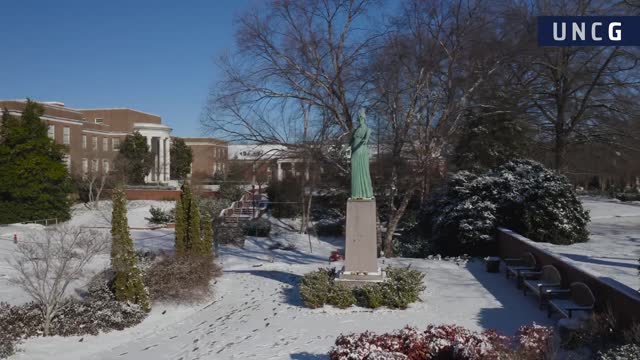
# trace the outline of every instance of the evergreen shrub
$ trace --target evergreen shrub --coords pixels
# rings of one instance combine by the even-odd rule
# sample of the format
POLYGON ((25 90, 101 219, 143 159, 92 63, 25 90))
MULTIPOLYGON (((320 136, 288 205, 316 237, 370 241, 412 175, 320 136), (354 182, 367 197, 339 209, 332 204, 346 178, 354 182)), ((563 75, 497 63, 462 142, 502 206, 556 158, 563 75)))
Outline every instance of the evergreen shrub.
POLYGON ((531 160, 513 160, 483 175, 478 175, 463 171, 452 175, 446 185, 432 194, 422 215, 418 230, 422 240, 431 243, 421 248, 434 252, 452 256, 465 254, 484 255, 491 252, 494 241, 496 228, 500 226, 508 228, 536 241, 567 245, 588 240, 588 230, 589 214, 583 207, 572 186, 566 178, 531 160))
POLYGON ((271 224, 268 220, 259 218, 259 219, 250 220, 242 225, 243 230, 245 235, 249 236, 264 237, 268 237, 270 233, 271 229, 271 224))
POLYGON ((300 294, 305 305, 310 308, 318 308, 326 304, 344 308, 354 305, 369 308, 377 308, 383 306, 393 309, 405 309, 410 304, 419 300, 419 295, 426 288, 423 284, 424 274, 413 269, 386 267, 387 279, 382 282, 364 286, 350 288, 341 283, 335 281, 337 274, 334 268, 330 269, 321 269, 304 275, 300 284, 300 294))

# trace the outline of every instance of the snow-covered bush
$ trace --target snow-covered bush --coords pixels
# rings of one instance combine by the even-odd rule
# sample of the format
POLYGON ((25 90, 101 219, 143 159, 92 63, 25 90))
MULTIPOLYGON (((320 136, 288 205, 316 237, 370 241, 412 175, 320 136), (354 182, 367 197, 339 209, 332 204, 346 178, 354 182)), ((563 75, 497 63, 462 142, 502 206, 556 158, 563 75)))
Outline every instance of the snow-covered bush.
POLYGON ((553 328, 541 326, 534 323, 532 326, 521 326, 516 336, 517 344, 518 359, 548 359, 553 347, 552 341, 553 337, 553 328))
POLYGON ((550 328, 539 327, 535 326, 521 328, 522 333, 513 338, 501 335, 493 330, 486 330, 482 332, 476 332, 457 325, 430 325, 423 331, 408 327, 396 332, 379 335, 368 332, 359 334, 341 335, 337 338, 335 345, 329 353, 331 360, 403 359, 412 360, 433 360, 440 359, 463 360, 525 359, 538 360, 547 359, 550 354, 543 352, 535 352, 549 342, 553 334, 550 328))
POLYGON ((149 223, 154 224, 163 224, 175 222, 175 208, 165 212, 162 208, 151 206, 149 212, 151 216, 149 218, 145 218, 149 223))
POLYGON ((167 255, 155 262, 145 271, 144 278, 144 282, 148 289, 150 297, 154 301, 190 302, 199 301, 210 294, 210 283, 213 278, 221 274, 221 270, 214 261, 212 256, 193 256, 186 258, 167 255))
POLYGON ((320 269, 305 275, 300 284, 300 294, 306 306, 312 308, 317 308, 328 304, 341 308, 345 308, 354 304, 361 307, 374 308, 384 306, 394 309, 404 309, 410 304, 419 300, 419 295, 425 288, 423 281, 424 275, 418 271, 405 268, 398 268, 386 267, 387 279, 383 282, 369 285, 362 287, 348 288, 334 280, 337 274, 335 269, 320 269))
POLYGON ((588 212, 584 210, 571 185, 566 178, 555 173, 536 162, 528 160, 513 160, 492 171, 480 176, 467 172, 460 172, 452 175, 447 184, 433 194, 427 204, 420 226, 422 234, 433 243, 428 249, 448 255, 456 255, 466 253, 479 255, 490 252, 497 226, 507 227, 535 241, 559 244, 570 244, 589 240, 586 226, 589 220, 588 212))
POLYGON ((0 329, 0 359, 7 358, 15 352, 15 348, 17 340, 15 337, 6 332, 2 329, 0 329))
MULTIPOLYGON (((115 297, 108 284, 108 277, 101 273, 89 285, 87 297, 83 299, 67 298, 61 303, 58 311, 52 319, 50 324, 49 335, 53 336, 96 335, 100 332, 106 332, 112 330, 121 330, 138 324, 148 315, 139 305, 116 301, 115 297)), ((0 353, 10 350, 9 343, 11 339, 22 339, 30 337, 44 335, 44 319, 40 304, 31 302, 18 306, 12 306, 5 303, 0 303, 0 323, 2 327, 0 331, 0 353)))
POLYGON ((599 360, 640 360, 640 345, 636 344, 627 344, 625 345, 617 346, 603 352, 599 352, 597 358, 599 360))

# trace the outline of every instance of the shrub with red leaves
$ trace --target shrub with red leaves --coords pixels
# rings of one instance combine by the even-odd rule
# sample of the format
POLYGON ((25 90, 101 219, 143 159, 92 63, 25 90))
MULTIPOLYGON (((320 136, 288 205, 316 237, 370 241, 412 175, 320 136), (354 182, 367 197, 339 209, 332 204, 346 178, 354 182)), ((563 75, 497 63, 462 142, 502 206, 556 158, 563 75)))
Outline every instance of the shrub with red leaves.
POLYGON ((492 329, 481 332, 475 332, 460 326, 452 325, 429 326, 423 331, 408 327, 390 334, 377 335, 369 332, 359 334, 341 335, 337 338, 334 348, 329 353, 331 360, 365 360, 388 359, 427 360, 495 360, 503 358, 509 354, 524 354, 543 358, 552 334, 551 329, 535 325, 531 327, 522 327, 514 338, 501 335, 492 329))
POLYGON ((329 260, 332 262, 343 260, 344 260, 344 258, 340 253, 340 252, 336 250, 337 251, 332 251, 330 255, 329 260))

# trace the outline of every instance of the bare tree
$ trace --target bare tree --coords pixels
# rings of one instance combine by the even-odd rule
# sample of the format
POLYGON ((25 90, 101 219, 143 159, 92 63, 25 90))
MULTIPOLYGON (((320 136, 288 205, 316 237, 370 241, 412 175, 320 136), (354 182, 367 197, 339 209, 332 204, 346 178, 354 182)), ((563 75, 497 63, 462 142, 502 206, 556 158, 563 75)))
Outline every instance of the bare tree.
POLYGON ((619 47, 538 47, 535 42, 535 15, 622 15, 628 10, 623 3, 607 1, 574 0, 553 2, 539 1, 532 7, 521 7, 522 14, 516 23, 529 29, 521 40, 529 46, 511 66, 521 85, 529 94, 531 112, 535 114, 542 136, 542 144, 547 146, 553 155, 553 164, 557 172, 567 172, 567 152, 573 144, 597 141, 613 144, 625 135, 620 124, 630 121, 637 113, 633 108, 638 108, 633 100, 640 89, 640 74, 638 70, 638 54, 634 49, 619 47))
POLYGON ((372 31, 368 11, 378 3, 374 0, 314 0, 310 1, 267 1, 238 19, 237 52, 220 58, 220 65, 226 77, 213 89, 208 113, 202 124, 209 130, 234 141, 261 144, 279 144, 295 150, 302 146, 343 140, 352 128, 352 115, 365 100, 363 96, 367 82, 361 71, 368 52, 374 48, 380 32, 372 31))
POLYGON ((88 201, 89 207, 93 209, 98 209, 100 199, 104 189, 109 186, 112 180, 109 173, 104 171, 92 171, 87 174, 83 177, 83 182, 86 187, 87 191, 88 201))
POLYGON ((382 180, 386 189, 380 192, 386 197, 387 229, 383 243, 385 255, 391 256, 393 251, 392 240, 399 223, 416 191, 421 190, 423 194, 428 193, 433 177, 441 175, 447 150, 466 110, 473 106, 483 106, 474 101, 479 90, 496 72, 510 55, 504 46, 504 35, 495 26, 495 11, 490 8, 491 2, 479 0, 469 1, 448 1, 412 0, 405 3, 404 12, 394 20, 394 31, 385 37, 385 42, 372 60, 371 71, 373 78, 370 96, 373 102, 372 109, 382 123, 379 129, 382 152, 378 157, 380 161, 388 161, 389 169, 382 180))
POLYGON ((24 237, 25 241, 18 243, 16 254, 11 264, 18 274, 15 283, 25 290, 40 306, 44 320, 44 335, 48 336, 52 319, 56 316, 66 292, 71 283, 81 278, 88 263, 97 255, 105 252, 109 243, 109 234, 105 232, 92 231, 66 225, 61 225, 38 232, 34 232, 24 237))

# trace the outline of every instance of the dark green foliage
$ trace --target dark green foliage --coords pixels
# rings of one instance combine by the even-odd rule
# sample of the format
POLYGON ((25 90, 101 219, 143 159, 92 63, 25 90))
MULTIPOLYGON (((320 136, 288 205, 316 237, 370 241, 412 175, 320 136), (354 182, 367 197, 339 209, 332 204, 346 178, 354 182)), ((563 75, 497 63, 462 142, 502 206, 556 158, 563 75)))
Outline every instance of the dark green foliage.
POLYGON ((112 231, 111 266, 115 274, 113 285, 116 300, 128 302, 139 305, 144 311, 149 311, 150 307, 148 294, 143 282, 141 271, 138 267, 132 239, 131 239, 128 228, 126 201, 126 197, 123 187, 118 187, 113 192, 112 231))
POLYGON ((170 223, 175 221, 175 209, 168 211, 164 211, 163 209, 152 206, 149 210, 151 217, 145 218, 149 223, 156 224, 163 224, 170 223))
POLYGON ((214 228, 214 236, 216 240, 219 244, 229 244, 234 245, 239 247, 243 247, 245 238, 244 231, 241 227, 233 225, 235 224, 218 223, 214 228))
POLYGON ((170 169, 171 179, 181 180, 185 179, 191 170, 191 165, 193 158, 193 154, 191 148, 187 146, 183 139, 179 138, 173 138, 170 150, 170 169))
POLYGON ((148 286, 150 295, 153 301, 193 302, 202 300, 210 294, 210 283, 213 278, 221 274, 221 269, 216 265, 212 256, 197 256, 185 257, 169 256, 161 259, 153 263, 145 273, 145 282, 148 286))
POLYGON ((269 199, 272 215, 277 218, 292 218, 298 216, 302 211, 300 201, 302 190, 302 184, 297 178, 289 177, 281 181, 274 180, 269 183, 266 191, 269 199))
POLYGON ((203 214, 202 229, 202 242, 201 240, 202 248, 199 252, 204 255, 211 255, 213 250, 213 223, 211 217, 208 213, 203 214))
POLYGON ((232 202, 237 201, 246 193, 242 186, 236 184, 224 182, 219 187, 219 198, 225 200, 232 202))
POLYGON ((301 281, 299 288, 300 294, 306 306, 310 308, 318 308, 323 306, 328 303, 327 299, 333 285, 333 281, 335 277, 335 269, 318 269, 320 270, 305 274, 301 281))
POLYGON ((507 161, 525 156, 528 145, 528 130, 525 122, 513 117, 513 112, 495 111, 499 109, 493 108, 483 108, 478 111, 469 111, 466 115, 466 122, 454 152, 455 154, 453 161, 458 169, 481 173, 501 165, 507 161))
POLYGON ((385 270, 388 278, 383 282, 354 288, 349 288, 335 280, 337 274, 335 269, 320 269, 305 275, 300 284, 300 294, 306 306, 312 308, 317 308, 327 304, 342 308, 348 307, 354 304, 361 307, 376 308, 383 306, 393 309, 405 309, 410 304, 419 300, 419 295, 426 288, 423 284, 424 274, 418 271, 405 268, 397 268, 389 267, 385 270))
MULTIPOLYGON (((189 183, 185 183, 182 187, 182 192, 180 198, 177 202, 176 209, 176 226, 175 245, 176 253, 179 257, 196 255, 197 256, 206 256, 211 255, 212 247, 207 245, 201 236, 200 211, 198 200, 194 195, 189 183)), ((211 225, 209 220, 209 226, 211 225)))
POLYGON ((367 285, 359 288, 354 291, 354 294, 357 300, 356 301, 358 304, 362 304, 363 307, 371 308, 375 309, 383 306, 384 300, 383 296, 383 292, 380 286, 375 286, 367 285))
POLYGON ((268 237, 271 230, 271 224, 268 220, 259 218, 260 219, 254 219, 247 222, 242 225, 243 230, 245 235, 249 236, 264 237, 268 237))
POLYGON ((121 166, 128 183, 131 184, 144 184, 144 178, 150 172, 153 167, 153 155, 150 150, 146 137, 136 131, 133 135, 127 135, 120 147, 119 154, 121 166))
POLYGON ((589 240, 586 226, 590 219, 567 179, 533 161, 527 160, 513 160, 482 176, 462 171, 452 176, 446 185, 431 195, 419 225, 419 233, 428 244, 424 249, 445 255, 455 256, 465 254, 482 255, 493 251, 492 247, 496 227, 501 226, 511 229, 535 241, 559 244, 570 244, 589 240))
POLYGON ((4 110, 0 124, 0 224, 42 219, 55 218, 66 220, 70 218, 70 204, 68 197, 72 190, 72 183, 66 167, 63 162, 64 146, 55 144, 48 136, 46 123, 40 118, 44 112, 44 108, 39 104, 29 100, 21 116, 16 118, 4 110))

